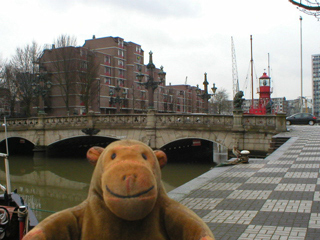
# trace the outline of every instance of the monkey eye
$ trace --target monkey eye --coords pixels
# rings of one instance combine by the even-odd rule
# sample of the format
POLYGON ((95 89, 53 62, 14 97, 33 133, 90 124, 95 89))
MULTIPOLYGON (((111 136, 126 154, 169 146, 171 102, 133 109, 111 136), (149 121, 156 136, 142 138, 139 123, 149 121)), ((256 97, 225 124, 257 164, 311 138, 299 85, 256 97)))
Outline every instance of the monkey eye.
POLYGON ((147 160, 147 156, 143 153, 142 154, 143 159, 147 160))
POLYGON ((114 152, 111 156, 111 158, 113 161, 116 157, 116 154, 114 152))

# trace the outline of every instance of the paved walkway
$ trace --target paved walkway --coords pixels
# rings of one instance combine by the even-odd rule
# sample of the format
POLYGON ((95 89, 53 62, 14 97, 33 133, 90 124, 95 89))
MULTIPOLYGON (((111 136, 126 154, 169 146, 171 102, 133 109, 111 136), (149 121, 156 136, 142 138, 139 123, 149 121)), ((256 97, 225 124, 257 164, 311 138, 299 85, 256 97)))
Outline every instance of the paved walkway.
POLYGON ((169 195, 195 211, 210 227, 217 240, 238 239, 244 240, 259 239, 302 239, 320 239, 320 177, 319 173, 320 165, 320 126, 290 126, 288 132, 278 135, 292 137, 276 151, 265 159, 250 159, 250 163, 246 165, 238 165, 229 167, 215 168, 186 184, 170 192, 169 195))

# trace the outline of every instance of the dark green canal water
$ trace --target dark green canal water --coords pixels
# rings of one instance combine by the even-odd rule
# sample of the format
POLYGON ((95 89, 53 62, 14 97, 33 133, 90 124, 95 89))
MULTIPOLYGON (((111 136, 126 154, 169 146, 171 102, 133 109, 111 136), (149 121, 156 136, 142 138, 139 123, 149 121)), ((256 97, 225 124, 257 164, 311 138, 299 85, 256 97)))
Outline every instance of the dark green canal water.
MULTIPOLYGON (((10 164, 11 180, 12 190, 17 189, 18 193, 24 198, 28 206, 33 209, 39 221, 40 221, 54 212, 62 210, 76 205, 82 202, 87 196, 92 173, 94 168, 88 163, 86 159, 78 158, 40 158, 36 159, 28 156, 11 156, 9 159, 10 164)), ((166 189, 168 192, 185 183, 210 170, 215 165, 212 163, 201 164, 195 163, 169 163, 162 169, 162 179, 166 189)), ((0 162, 0 183, 5 186, 4 162, 0 162)))

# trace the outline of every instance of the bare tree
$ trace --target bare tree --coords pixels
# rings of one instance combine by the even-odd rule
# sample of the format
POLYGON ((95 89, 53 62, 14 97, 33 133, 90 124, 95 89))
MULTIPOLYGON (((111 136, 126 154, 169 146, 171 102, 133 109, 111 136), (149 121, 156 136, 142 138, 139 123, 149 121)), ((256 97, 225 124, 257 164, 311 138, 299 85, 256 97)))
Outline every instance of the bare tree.
POLYGON ((99 83, 98 72, 100 65, 98 61, 98 59, 95 52, 93 51, 88 50, 85 55, 83 59, 80 64, 81 67, 80 72, 80 84, 78 85, 80 88, 80 97, 84 104, 86 113, 88 113, 89 109, 89 107, 94 99, 94 98, 98 97, 99 83))
POLYGON ((36 73, 38 70, 38 59, 41 55, 42 51, 41 47, 35 42, 31 42, 33 43, 31 45, 27 45, 23 48, 18 48, 16 49, 16 53, 13 57, 11 61, 11 62, 14 66, 19 72, 23 72, 36 73))
POLYGON ((66 47, 75 46, 77 45, 77 41, 76 37, 67 35, 65 34, 63 34, 58 37, 58 38, 54 40, 54 44, 56 48, 61 48, 66 47))
POLYGON ((9 63, 10 64, 7 64, 2 67, 1 76, 2 79, 1 84, 2 87, 8 90, 7 101, 9 105, 10 113, 11 117, 15 115, 15 106, 17 101, 18 93, 18 87, 16 79, 16 71, 13 66, 9 63))
POLYGON ((4 108, 0 110, 4 110, 5 111, 0 111, 0 115, 2 114, 6 114, 6 111, 5 106, 9 104, 9 94, 8 90, 6 86, 5 69, 5 65, 2 61, 1 56, 0 54, 0 108, 4 108))
POLYGON ((51 50, 45 50, 41 60, 42 64, 45 66, 47 71, 51 73, 53 83, 57 88, 60 93, 59 95, 65 104, 67 115, 72 110, 70 106, 76 104, 79 96, 85 107, 85 111, 88 112, 94 98, 97 98, 99 84, 98 71, 100 66, 98 60, 97 53, 88 49, 80 47, 76 47, 76 38, 65 35, 60 35, 55 41, 51 50))
POLYGON ((218 114, 227 114, 231 112, 232 111, 232 107, 230 103, 230 101, 228 101, 228 95, 226 91, 226 89, 222 88, 216 92, 213 98, 210 100, 214 107, 214 112, 218 114))
POLYGON ((4 73, 5 65, 2 60, 1 55, 0 56, 0 87, 3 87, 4 81, 3 75, 4 73))
POLYGON ((79 64, 77 60, 76 60, 78 55, 75 47, 76 43, 76 39, 67 35, 60 35, 54 42, 53 48, 50 55, 43 61, 49 61, 52 63, 49 71, 54 72, 52 80, 59 86, 60 92, 62 98, 65 104, 67 112, 70 113, 70 96, 76 92, 76 85, 78 74, 79 64))
POLYGON ((8 79, 11 81, 8 86, 17 99, 19 100, 24 108, 24 114, 30 117, 33 97, 32 84, 34 82, 39 71, 38 62, 39 57, 42 51, 40 46, 36 42, 32 42, 32 45, 27 45, 23 48, 17 48, 15 54, 7 67, 7 72, 6 72, 8 79), (17 88, 16 93, 14 88, 17 88))

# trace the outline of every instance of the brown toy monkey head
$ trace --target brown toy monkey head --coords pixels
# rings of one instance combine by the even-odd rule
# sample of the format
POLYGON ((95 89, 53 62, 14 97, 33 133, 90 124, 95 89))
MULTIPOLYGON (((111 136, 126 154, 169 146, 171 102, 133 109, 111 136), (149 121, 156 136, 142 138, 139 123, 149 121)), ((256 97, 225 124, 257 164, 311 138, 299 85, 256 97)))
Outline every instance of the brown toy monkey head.
POLYGON ((120 140, 112 143, 105 148, 95 147, 89 149, 87 153, 87 157, 90 162, 96 166, 91 183, 90 190, 102 196, 105 203, 112 213, 122 219, 131 221, 141 219, 147 216, 152 210, 157 200, 161 183, 161 172, 160 168, 164 167, 167 161, 166 153, 158 150, 154 151, 144 143, 133 140, 120 140))

